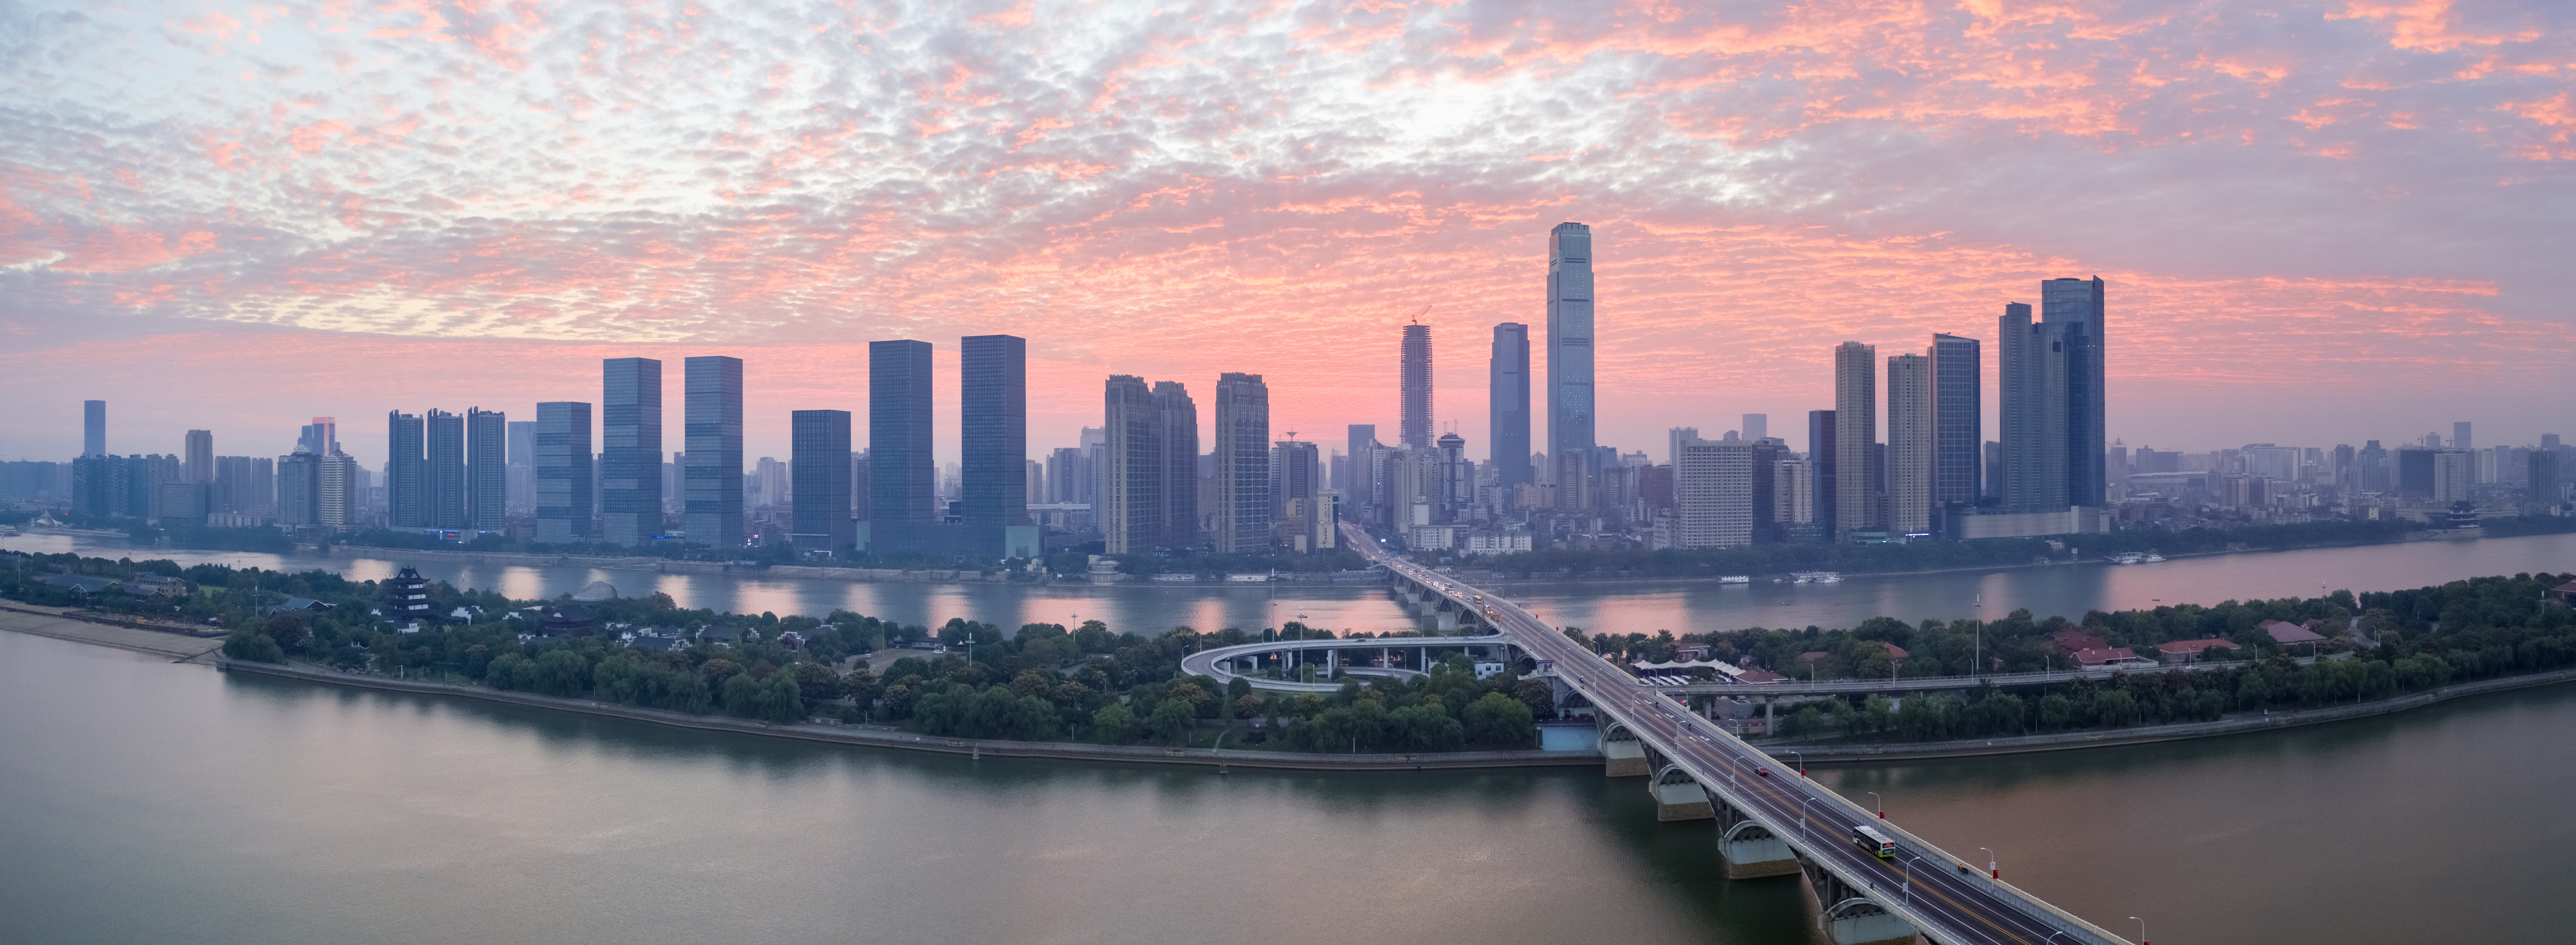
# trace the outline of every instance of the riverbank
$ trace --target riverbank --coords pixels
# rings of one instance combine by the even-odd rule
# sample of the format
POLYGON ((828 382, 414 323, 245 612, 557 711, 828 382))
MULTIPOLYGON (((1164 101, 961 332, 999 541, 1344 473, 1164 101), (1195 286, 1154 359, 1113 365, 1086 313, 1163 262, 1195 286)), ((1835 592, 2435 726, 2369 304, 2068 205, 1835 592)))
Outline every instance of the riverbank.
POLYGON ((5 630, 174 658, 181 662, 201 658, 221 648, 221 637, 202 635, 174 627, 164 627, 83 612, 75 609, 12 602, 0 607, 0 630, 5 630))

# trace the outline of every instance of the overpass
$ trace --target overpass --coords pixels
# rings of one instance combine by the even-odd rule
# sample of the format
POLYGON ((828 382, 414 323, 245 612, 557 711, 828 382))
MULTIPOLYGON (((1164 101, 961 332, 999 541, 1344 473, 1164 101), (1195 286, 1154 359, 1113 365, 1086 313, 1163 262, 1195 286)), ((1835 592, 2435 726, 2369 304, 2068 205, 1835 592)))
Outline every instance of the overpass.
POLYGON ((1661 820, 1716 819, 1721 827, 1719 850, 1730 878, 1799 874, 1817 899, 1819 931, 1838 945, 1925 940, 1943 945, 2049 945, 2058 941, 2087 945, 2126 945, 2126 940, 2000 880, 1999 874, 1954 856, 1790 770, 1773 770, 1771 758, 1686 708, 1660 688, 1642 683, 1510 602, 1390 555, 1358 526, 1343 526, 1350 546, 1386 567, 1399 592, 1416 597, 1438 596, 1482 618, 1498 632, 1485 638, 1396 638, 1408 644, 1505 645, 1533 660, 1536 675, 1588 700, 1598 713, 1609 776, 1645 775, 1661 820), (1895 842, 1894 857, 1885 859, 1854 844, 1855 829, 1873 827, 1895 842))

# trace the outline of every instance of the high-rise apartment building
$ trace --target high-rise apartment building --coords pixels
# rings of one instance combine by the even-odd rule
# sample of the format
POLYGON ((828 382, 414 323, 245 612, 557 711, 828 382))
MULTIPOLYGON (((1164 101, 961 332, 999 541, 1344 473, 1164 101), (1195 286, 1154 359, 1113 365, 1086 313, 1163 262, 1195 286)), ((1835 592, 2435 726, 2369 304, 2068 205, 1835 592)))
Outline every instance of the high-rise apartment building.
POLYGON ((639 547, 664 531, 663 436, 663 365, 659 359, 631 357, 603 359, 600 411, 600 453, 601 541, 611 544, 639 547))
POLYGON ((1273 504, 1269 495, 1269 394, 1262 375, 1229 372, 1221 375, 1215 393, 1214 422, 1216 475, 1215 548, 1221 554, 1259 553, 1268 549, 1273 504))
POLYGON ((532 513, 534 506, 534 494, 535 422, 531 420, 507 422, 507 514, 527 515, 532 513))
POLYGON ((334 532, 352 531, 364 527, 366 518, 365 507, 366 476, 353 457, 336 451, 320 457, 318 496, 318 515, 321 528, 334 532))
POLYGON ((1291 542, 1292 546, 1299 544, 1311 544, 1312 528, 1307 516, 1315 510, 1317 497, 1327 490, 1317 476, 1320 468, 1318 447, 1312 442, 1288 440, 1276 443, 1278 486, 1273 500, 1278 506, 1277 520, 1292 523, 1291 535, 1310 538, 1309 542, 1291 542))
POLYGON ((99 457, 108 455, 106 444, 106 401, 102 400, 83 400, 84 442, 82 457, 99 457))
POLYGON ((585 402, 542 402, 537 405, 535 444, 535 497, 536 541, 547 543, 573 543, 590 541, 592 533, 594 481, 592 438, 592 405, 585 402))
POLYGON ((1400 356, 1400 444, 1409 448, 1429 449, 1432 443, 1433 387, 1432 354, 1429 326, 1414 323, 1403 326, 1400 356))
POLYGON ((870 542, 873 547, 877 529, 934 523, 935 466, 933 456, 932 345, 918 340, 897 340, 870 342, 869 413, 870 542))
POLYGON ((425 415, 426 448, 424 465, 427 501, 426 527, 444 530, 462 530, 468 528, 467 499, 467 463, 463 417, 449 412, 431 408, 425 415))
POLYGON ((1833 539, 1839 524, 1838 500, 1840 495, 1838 449, 1840 442, 1836 410, 1809 411, 1809 467, 1811 472, 1812 521, 1815 525, 1815 537, 1829 541, 1833 539))
POLYGON ((1754 522, 1753 441, 1738 439, 1716 441, 1693 439, 1682 442, 1674 466, 1676 511, 1673 544, 1683 548, 1740 546, 1752 543, 1754 522))
POLYGON ((294 453, 276 459, 276 496, 275 517, 278 524, 290 528, 319 527, 322 523, 322 468, 325 457, 300 449, 294 453))
POLYGON ((2474 449, 2472 433, 2472 421, 2457 421, 2452 424, 2453 430, 2451 448, 2465 451, 2474 449))
POLYGON ((2378 440, 2368 440, 2356 454, 2353 479, 2356 488, 2364 492, 2379 493, 2394 491, 2392 472, 2388 454, 2378 440))
POLYGON ((2068 383, 2067 356, 2062 338, 2051 325, 2033 321, 2030 305, 2010 302, 1999 322, 1999 432, 2002 445, 2002 509, 2013 512, 2047 512, 2067 507, 2068 401, 2064 393, 2068 383))
POLYGON ((1674 427, 1667 430, 1667 464, 1677 464, 1680 460, 1683 445, 1692 440, 1700 439, 1700 430, 1695 427, 1674 427))
POLYGON ((1837 539, 1856 533, 1884 531, 1879 491, 1884 475, 1870 463, 1876 454, 1877 376, 1875 346, 1846 341, 1835 349, 1835 417, 1836 453, 1842 465, 1836 480, 1837 539))
POLYGON ((276 489, 274 460, 267 457, 220 456, 215 458, 214 500, 213 511, 248 516, 269 516, 274 514, 276 489))
POLYGON ((388 444, 385 478, 388 527, 398 529, 424 528, 428 525, 428 487, 423 425, 420 416, 393 411, 388 414, 388 444))
POLYGON ((1158 423, 1156 434, 1162 456, 1162 468, 1158 482, 1162 507, 1155 517, 1161 522, 1161 536, 1155 544, 1168 548, 1194 548, 1200 546, 1200 513, 1198 488, 1199 430, 1195 403, 1182 382, 1166 381, 1153 383, 1152 392, 1158 423))
POLYGON ((1932 505, 1936 509, 1952 504, 1975 506, 1982 495, 1983 445, 1981 342, 1977 339, 1935 333, 1930 351, 1934 439, 1934 471, 1932 505))
POLYGON ((2430 496, 2433 502, 2444 505, 2468 500, 2473 482, 2473 468, 2471 451, 2458 449, 2445 449, 2433 451, 2433 483, 2430 496))
POLYGON ((1532 482, 1531 455, 1531 368, 1528 326, 1521 323, 1496 324, 1489 364, 1489 462, 1494 470, 1495 484, 1505 492, 1532 482))
POLYGON ((684 361, 686 477, 683 486, 688 541, 723 551, 744 545, 743 498, 743 361, 730 356, 693 356, 684 361))
POLYGON ((800 551, 844 552, 854 547, 855 533, 852 512, 852 413, 838 410, 801 410, 791 412, 792 540, 800 551))
MULTIPOLYGON (((1151 388, 1141 376, 1113 375, 1107 379, 1104 399, 1105 441, 1103 445, 1105 480, 1101 485, 1097 518, 1103 530, 1105 551, 1111 554, 1142 553, 1160 545, 1168 533, 1163 518, 1169 504, 1165 492, 1172 487, 1163 420, 1151 388)), ((1189 487, 1195 491, 1195 455, 1189 487)))
POLYGON ((2043 281, 2041 288, 2043 321, 2054 328, 2052 342, 2064 345, 2065 492, 2068 505, 2099 508, 2107 503, 2107 436, 2105 390, 2105 282, 2097 277, 2090 279, 2062 278, 2043 281))
POLYGON ((1767 414, 1755 413, 1742 414, 1742 438, 1751 441, 1757 441, 1768 438, 1767 425, 1767 414))
POLYGON ((1438 521, 1445 524, 1463 520, 1470 506, 1474 504, 1476 495, 1476 478, 1474 464, 1466 455, 1466 441, 1458 433, 1445 433, 1435 441, 1441 486, 1440 507, 1438 521))
POLYGON ((1815 502, 1815 476, 1812 459, 1784 454, 1773 465, 1772 518, 1775 525, 1787 539, 1802 537, 1813 531, 1816 519, 1815 502))
POLYGON ((1586 224, 1565 222, 1551 230, 1546 288, 1548 454, 1554 464, 1558 506, 1565 509, 1589 508, 1588 475, 1595 445, 1595 291, 1591 232, 1586 224))
POLYGON ((2531 503, 2541 506, 2553 506, 2560 502, 2565 491, 2559 461, 2561 452, 2555 448, 2530 449, 2526 460, 2527 470, 2526 492, 2531 503))
POLYGON ((964 524, 983 530, 1032 525, 1026 511, 1026 388, 1025 339, 1008 335, 986 335, 961 338, 961 474, 964 524))
POLYGON ((1360 521, 1382 524, 1389 522, 1387 490, 1384 477, 1384 464, 1377 454, 1383 447, 1375 438, 1375 424, 1351 424, 1346 427, 1347 462, 1350 478, 1343 486, 1346 504, 1351 507, 1343 509, 1343 514, 1351 516, 1355 507, 1360 521))
POLYGON ((213 439, 210 430, 190 430, 185 433, 183 457, 183 480, 188 482, 211 483, 215 479, 213 439))
POLYGON ((506 524, 509 477, 508 454, 509 423, 505 413, 470 407, 465 417, 465 428, 468 486, 467 491, 468 530, 499 533, 506 524))
POLYGON ((1936 463, 1936 419, 1932 360, 1928 355, 1907 354, 1888 357, 1886 401, 1887 428, 1885 477, 1890 532, 1907 535, 1927 534, 1931 531, 1936 463))

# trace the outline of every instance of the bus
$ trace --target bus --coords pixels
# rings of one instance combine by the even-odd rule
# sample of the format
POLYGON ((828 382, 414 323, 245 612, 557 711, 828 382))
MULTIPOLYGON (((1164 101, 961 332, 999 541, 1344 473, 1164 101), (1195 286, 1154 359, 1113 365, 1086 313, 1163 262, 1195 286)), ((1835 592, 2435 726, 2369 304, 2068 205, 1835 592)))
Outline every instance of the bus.
POLYGON ((1882 859, 1893 859, 1897 854, 1896 842, 1870 826, 1855 826, 1851 839, 1856 846, 1882 859))

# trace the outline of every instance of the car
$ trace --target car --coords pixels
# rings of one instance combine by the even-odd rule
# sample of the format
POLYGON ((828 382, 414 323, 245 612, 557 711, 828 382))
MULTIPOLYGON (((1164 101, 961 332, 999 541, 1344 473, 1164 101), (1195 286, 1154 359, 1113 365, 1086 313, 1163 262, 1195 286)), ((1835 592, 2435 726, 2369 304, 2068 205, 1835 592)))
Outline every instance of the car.
POLYGON ((1770 775, 1770 772, 1767 767, 1757 767, 1757 775, 1766 777, 1770 775))

